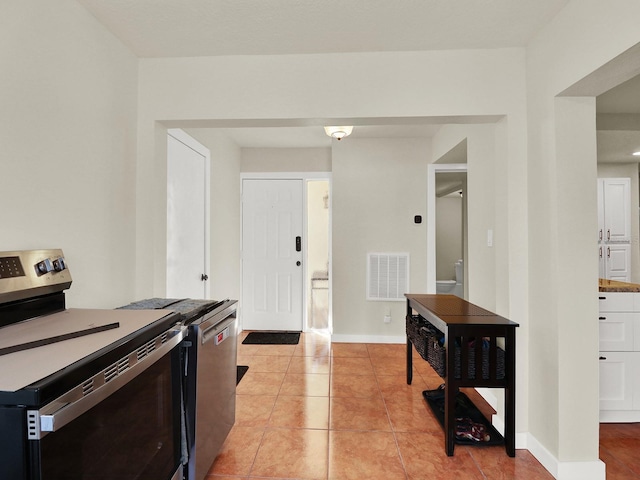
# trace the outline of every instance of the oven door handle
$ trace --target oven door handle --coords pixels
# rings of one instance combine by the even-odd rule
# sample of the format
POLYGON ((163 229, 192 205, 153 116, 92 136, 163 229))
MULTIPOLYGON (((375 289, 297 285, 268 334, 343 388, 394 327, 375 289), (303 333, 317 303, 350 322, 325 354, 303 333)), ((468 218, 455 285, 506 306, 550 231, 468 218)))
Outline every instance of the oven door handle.
POLYGON ((185 336, 187 326, 175 326, 165 332, 143 346, 137 349, 122 359, 56 399, 39 410, 29 410, 27 414, 28 440, 39 440, 49 432, 54 432, 60 429, 105 399, 139 375, 179 344, 185 336), (91 389, 86 388, 89 383, 92 385, 91 389), (115 374, 113 367, 117 367, 115 374))

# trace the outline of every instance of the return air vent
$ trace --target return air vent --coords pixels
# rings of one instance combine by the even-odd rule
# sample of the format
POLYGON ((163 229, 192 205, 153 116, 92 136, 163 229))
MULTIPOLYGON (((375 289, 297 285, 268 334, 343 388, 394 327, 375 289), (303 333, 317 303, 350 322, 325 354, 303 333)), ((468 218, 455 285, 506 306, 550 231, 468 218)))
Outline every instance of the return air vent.
POLYGON ((367 256, 367 300, 392 301, 405 301, 404 294, 409 292, 409 253, 369 253, 367 256))

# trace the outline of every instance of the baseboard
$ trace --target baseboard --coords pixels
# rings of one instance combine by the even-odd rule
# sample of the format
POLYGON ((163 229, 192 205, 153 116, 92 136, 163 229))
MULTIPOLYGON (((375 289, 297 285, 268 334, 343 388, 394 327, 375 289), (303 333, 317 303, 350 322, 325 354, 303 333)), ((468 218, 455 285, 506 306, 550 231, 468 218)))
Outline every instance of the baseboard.
POLYGON ((516 442, 518 445, 518 436, 521 435, 525 438, 520 439, 526 444, 517 448, 525 448, 558 480, 606 480, 605 464, 601 460, 586 462, 561 462, 554 456, 530 433, 516 435, 516 442))
MULTIPOLYGON (((605 464, 599 460, 591 462, 560 462, 544 447, 537 440, 534 436, 529 433, 516 433, 515 443, 516 449, 527 449, 557 480, 605 480, 606 476, 605 471, 605 464)), ((493 408, 497 410, 497 399, 490 389, 480 388, 476 389, 493 408)), ((492 424, 501 435, 504 435, 504 422, 502 417, 494 415, 491 420, 492 424)))
POLYGON ((640 411, 636 410, 627 410, 623 411, 609 410, 600 410, 599 419, 600 423, 635 423, 640 422, 640 411))
POLYGON ((337 334, 333 333, 331 337, 331 342, 344 343, 375 343, 398 344, 406 344, 406 336, 365 335, 355 335, 337 334))

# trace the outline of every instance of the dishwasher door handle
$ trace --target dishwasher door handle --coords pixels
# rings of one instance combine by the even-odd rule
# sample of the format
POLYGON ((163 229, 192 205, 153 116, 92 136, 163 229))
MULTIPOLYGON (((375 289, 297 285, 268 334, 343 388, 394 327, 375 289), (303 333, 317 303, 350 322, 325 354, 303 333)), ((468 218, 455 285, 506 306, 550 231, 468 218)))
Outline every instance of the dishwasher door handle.
POLYGON ((201 344, 204 344, 208 342, 213 339, 216 339, 216 345, 220 343, 225 340, 228 336, 228 327, 236 320, 235 316, 232 316, 217 322, 211 322, 214 324, 202 325, 202 333, 201 344))

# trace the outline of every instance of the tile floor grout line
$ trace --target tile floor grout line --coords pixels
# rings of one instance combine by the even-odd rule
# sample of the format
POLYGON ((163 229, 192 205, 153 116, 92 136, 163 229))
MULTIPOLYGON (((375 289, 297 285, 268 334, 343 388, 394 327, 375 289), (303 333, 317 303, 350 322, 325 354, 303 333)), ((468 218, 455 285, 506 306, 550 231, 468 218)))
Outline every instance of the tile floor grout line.
POLYGON ((251 477, 251 473, 255 465, 255 463, 257 459, 258 454, 266 433, 267 427, 263 427, 262 435, 260 439, 260 443, 259 443, 250 466, 248 470, 247 477, 251 477))
POLYGON ((409 480, 409 477, 405 462, 400 449, 396 433, 387 404, 381 389, 380 383, 378 380, 378 374, 376 374, 374 368, 374 375, 380 396, 383 402, 393 437, 396 448, 397 453, 405 476, 405 480, 409 480))
POLYGON ((466 447, 465 450, 471 458, 472 461, 482 476, 483 479, 485 480, 488 478, 487 477, 481 467, 478 463, 470 448, 466 447))

